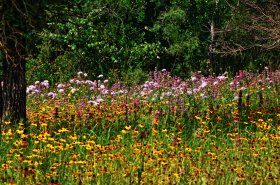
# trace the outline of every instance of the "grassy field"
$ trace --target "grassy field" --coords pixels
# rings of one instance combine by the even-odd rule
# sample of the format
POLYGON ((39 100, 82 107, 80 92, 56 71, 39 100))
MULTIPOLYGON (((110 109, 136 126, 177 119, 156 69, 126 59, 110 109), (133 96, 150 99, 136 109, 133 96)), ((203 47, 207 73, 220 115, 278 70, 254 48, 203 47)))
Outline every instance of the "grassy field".
POLYGON ((100 75, 96 81, 87 80, 85 73, 79 72, 76 77, 63 84, 59 84, 54 88, 50 88, 48 81, 38 82, 28 88, 28 127, 23 129, 23 124, 19 123, 19 127, 2 133, 0 139, 0 184, 50 184, 54 185, 67 184, 117 184, 218 184, 280 184, 280 106, 279 101, 280 71, 272 71, 266 68, 261 74, 252 74, 242 70, 235 77, 231 78, 224 74, 217 77, 204 77, 198 73, 194 74, 191 78, 184 81, 178 77, 173 77, 165 70, 153 72, 149 81, 145 83, 131 86, 121 83, 117 83, 109 86, 110 82, 100 75))

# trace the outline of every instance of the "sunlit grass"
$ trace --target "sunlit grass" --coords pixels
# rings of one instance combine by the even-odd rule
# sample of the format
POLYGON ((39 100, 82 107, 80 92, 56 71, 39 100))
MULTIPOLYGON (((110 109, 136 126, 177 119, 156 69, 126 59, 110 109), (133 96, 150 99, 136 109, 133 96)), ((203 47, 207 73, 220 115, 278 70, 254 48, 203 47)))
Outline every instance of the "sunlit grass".
POLYGON ((279 83, 280 75, 279 71, 270 71, 266 69, 262 74, 256 75, 241 71, 235 78, 228 78, 226 74, 215 77, 203 77, 198 73, 193 75, 191 79, 184 81, 177 77, 171 77, 167 71, 155 71, 151 80, 142 85, 136 85, 131 87, 118 83, 109 87, 107 80, 101 78, 95 81, 86 80, 82 72, 77 77, 64 84, 58 84, 55 88, 51 89, 46 81, 38 82, 28 88, 28 125, 19 124, 17 128, 5 131, 1 134, 0 153, 0 184, 231 184, 275 184, 280 183, 279 175, 280 163, 280 128, 279 83))

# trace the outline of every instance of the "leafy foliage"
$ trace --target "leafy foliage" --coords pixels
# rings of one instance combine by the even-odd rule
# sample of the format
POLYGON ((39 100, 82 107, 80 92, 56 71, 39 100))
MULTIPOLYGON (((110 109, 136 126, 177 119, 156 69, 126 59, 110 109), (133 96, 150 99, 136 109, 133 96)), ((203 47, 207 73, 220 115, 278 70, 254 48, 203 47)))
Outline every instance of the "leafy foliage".
POLYGON ((117 1, 108 0, 104 1, 99 0, 95 1, 83 0, 66 4, 62 2, 56 4, 48 3, 45 12, 47 16, 43 29, 37 32, 35 41, 33 56, 28 63, 28 82, 30 83, 35 80, 42 80, 48 78, 54 82, 64 81, 74 75, 77 70, 86 71, 92 79, 100 74, 110 75, 114 74, 115 80, 124 78, 123 73, 129 69, 134 70, 140 69, 147 73, 156 67, 169 69, 172 73, 185 77, 190 76, 191 72, 199 70, 205 74, 220 73, 229 69, 233 74, 240 69, 248 68, 255 70, 259 68, 259 64, 277 66, 278 50, 269 51, 259 50, 247 50, 232 56, 221 52, 229 46, 223 44, 227 43, 236 44, 239 39, 244 43, 254 43, 254 34, 239 26, 251 15, 249 10, 243 14, 238 12, 243 12, 243 6, 239 5, 237 1, 228 2, 212 0, 208 1, 194 0, 180 1, 176 0, 146 1, 142 0, 136 1, 121 0, 117 1), (215 36, 211 41, 211 23, 214 23, 215 36), (212 45, 215 52, 211 53, 208 48, 212 45), (235 32, 228 31, 233 27, 237 28, 235 32), (256 57, 256 53, 262 54, 256 57))

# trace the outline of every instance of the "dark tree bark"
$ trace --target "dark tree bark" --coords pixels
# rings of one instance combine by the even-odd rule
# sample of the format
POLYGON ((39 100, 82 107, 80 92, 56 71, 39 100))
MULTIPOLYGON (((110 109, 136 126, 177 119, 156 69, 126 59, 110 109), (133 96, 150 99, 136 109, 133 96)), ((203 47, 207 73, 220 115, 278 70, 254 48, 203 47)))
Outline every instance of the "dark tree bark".
MULTIPOLYGON (((20 57, 15 57, 13 62, 4 58, 3 63, 3 79, 2 102, 3 106, 2 115, 2 120, 6 121, 10 121, 13 123, 18 122, 22 118, 24 122, 26 118, 26 93, 25 70, 25 60, 20 57)), ((9 48, 13 47, 10 45, 8 45, 9 48)))
POLYGON ((28 14, 27 14, 25 1, 11 0, 0 0, 1 6, 1 10, 0 19, 1 25, 0 32, 0 48, 3 54, 2 64, 3 70, 3 85, 1 91, 1 125, 1 129, 5 130, 7 126, 4 122, 11 122, 11 127, 17 123, 21 120, 26 121, 26 92, 25 69, 25 60, 26 56, 25 43, 25 34, 27 30, 28 20, 28 14))
MULTIPOLYGON (((2 80, 2 76, 1 75, 1 79, 0 83, 1 81, 0 88, 0 132, 1 130, 2 117, 3 113, 3 102, 2 93, 2 89, 3 85, 1 84, 3 84, 2 80)), ((1 57, 0 59, 1 61, 1 57)))

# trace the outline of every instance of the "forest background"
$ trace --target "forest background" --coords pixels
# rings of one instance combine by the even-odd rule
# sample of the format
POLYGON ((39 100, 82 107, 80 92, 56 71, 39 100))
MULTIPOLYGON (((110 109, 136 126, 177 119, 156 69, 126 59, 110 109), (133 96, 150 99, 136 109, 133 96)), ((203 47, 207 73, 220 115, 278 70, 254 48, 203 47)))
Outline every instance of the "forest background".
POLYGON ((193 71, 200 71, 205 75, 222 73, 226 71, 234 75, 238 70, 245 69, 253 72, 268 66, 272 68, 279 68, 280 23, 279 12, 279 3, 275 0, 233 0, 227 1, 211 0, 207 1, 203 0, 121 0, 117 1, 109 0, 82 0, 69 2, 63 1, 58 2, 44 1, 39 3, 27 4, 30 14, 30 27, 24 36, 27 53, 26 59, 26 73, 27 85, 37 80, 41 81, 47 79, 53 84, 68 80, 79 71, 86 72, 92 80, 102 73, 113 83, 119 79, 128 83, 138 83, 143 82, 154 68, 170 70, 174 76, 189 77, 193 71))

